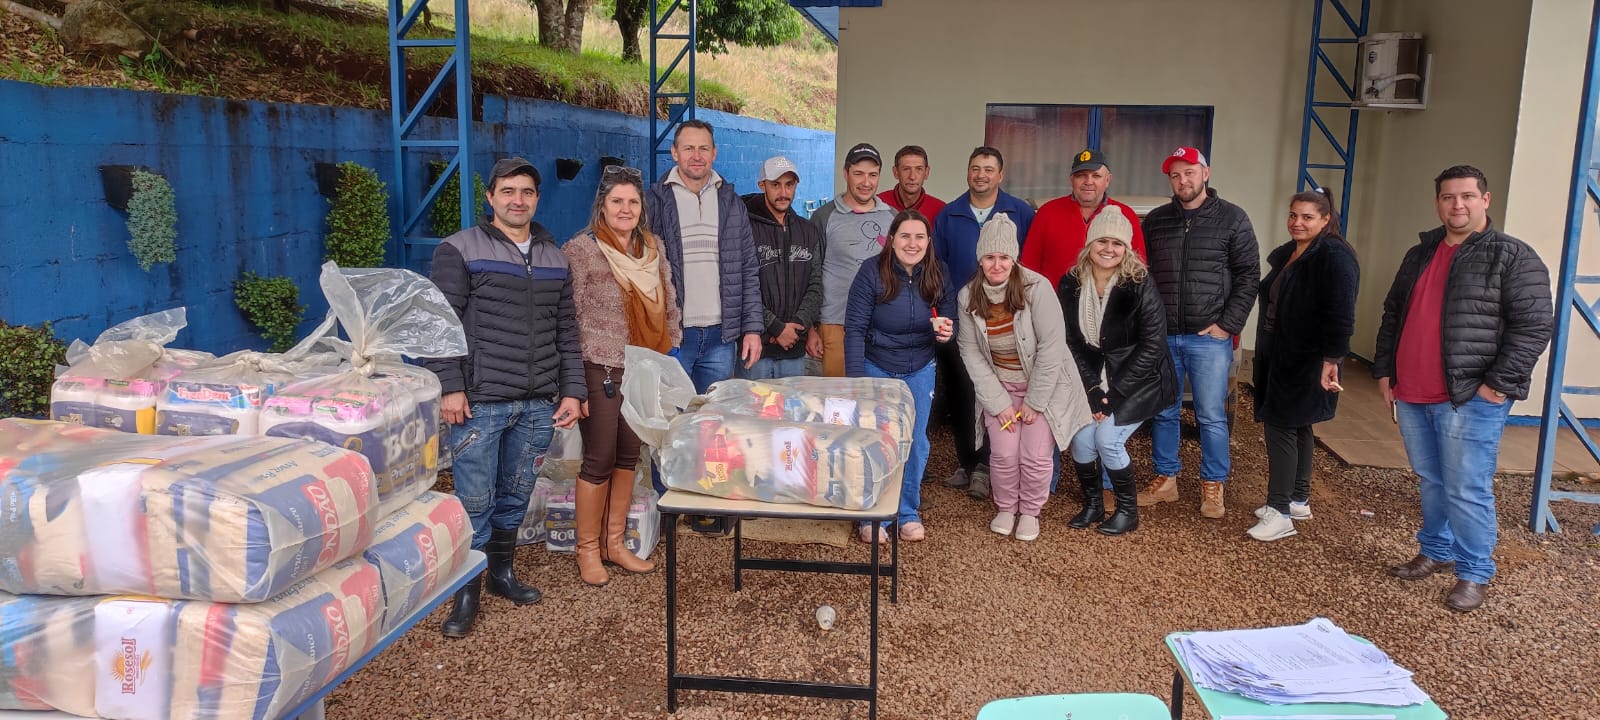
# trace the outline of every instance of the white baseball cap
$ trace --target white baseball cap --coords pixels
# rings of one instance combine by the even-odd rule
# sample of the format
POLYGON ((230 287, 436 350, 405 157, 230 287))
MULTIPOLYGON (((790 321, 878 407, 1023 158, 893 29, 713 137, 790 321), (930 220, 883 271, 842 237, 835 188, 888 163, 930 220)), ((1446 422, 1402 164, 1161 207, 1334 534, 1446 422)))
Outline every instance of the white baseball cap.
POLYGON ((776 181, 786 173, 793 173, 798 181, 799 175, 797 166, 784 156, 774 156, 763 163, 760 181, 776 181))

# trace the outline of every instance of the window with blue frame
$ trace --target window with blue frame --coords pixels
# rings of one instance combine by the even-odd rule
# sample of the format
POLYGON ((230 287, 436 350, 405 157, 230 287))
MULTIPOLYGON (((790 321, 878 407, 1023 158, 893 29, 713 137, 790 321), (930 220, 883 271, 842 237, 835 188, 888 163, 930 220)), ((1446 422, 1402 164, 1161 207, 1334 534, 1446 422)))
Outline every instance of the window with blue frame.
POLYGON ((1207 106, 1175 106, 1008 104, 987 105, 985 144, 998 148, 1006 157, 1004 189, 1011 194, 1038 204, 1070 193, 1070 169, 1075 155, 1085 147, 1102 150, 1113 172, 1112 196, 1170 196, 1170 185, 1160 171, 1161 162, 1178 146, 1198 146, 1209 158, 1214 108, 1207 106))

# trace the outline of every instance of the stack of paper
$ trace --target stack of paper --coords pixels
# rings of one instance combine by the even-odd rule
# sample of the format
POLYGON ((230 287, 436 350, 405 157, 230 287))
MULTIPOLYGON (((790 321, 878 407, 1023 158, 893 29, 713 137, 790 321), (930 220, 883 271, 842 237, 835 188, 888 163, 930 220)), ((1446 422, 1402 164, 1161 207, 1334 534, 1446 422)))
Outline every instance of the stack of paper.
POLYGON ((1383 651, 1351 636, 1326 618, 1317 618, 1303 625, 1259 629, 1196 633, 1175 637, 1174 644, 1196 687, 1237 694, 1267 704, 1312 703, 1356 703, 1389 706, 1404 706, 1428 702, 1428 696, 1410 680, 1412 673, 1393 663, 1383 651))

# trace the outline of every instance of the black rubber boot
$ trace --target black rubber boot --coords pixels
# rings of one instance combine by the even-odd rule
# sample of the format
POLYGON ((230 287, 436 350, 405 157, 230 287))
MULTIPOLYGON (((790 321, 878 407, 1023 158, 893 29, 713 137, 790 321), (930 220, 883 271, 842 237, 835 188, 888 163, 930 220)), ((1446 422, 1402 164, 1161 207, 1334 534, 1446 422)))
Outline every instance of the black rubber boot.
POLYGON ((470 633, 475 623, 480 604, 480 595, 483 583, 483 575, 481 572, 454 594, 451 613, 442 625, 443 636, 454 638, 464 638, 470 633))
POLYGON ((1100 468, 1097 462, 1089 463, 1074 463, 1075 472, 1080 485, 1084 503, 1081 511, 1068 522, 1069 527, 1076 529, 1086 529, 1103 518, 1105 514, 1100 478, 1100 468))
POLYGON ((1131 465, 1119 470, 1107 470, 1112 486, 1112 490, 1116 505, 1114 513, 1097 527, 1098 531, 1107 535, 1118 535, 1134 531, 1138 526, 1137 488, 1134 479, 1134 472, 1131 465))
POLYGON ((494 529, 484 548, 487 558, 487 586, 491 593, 509 599, 516 605, 527 605, 539 602, 542 595, 538 589, 522 584, 514 575, 513 562, 517 531, 494 529))

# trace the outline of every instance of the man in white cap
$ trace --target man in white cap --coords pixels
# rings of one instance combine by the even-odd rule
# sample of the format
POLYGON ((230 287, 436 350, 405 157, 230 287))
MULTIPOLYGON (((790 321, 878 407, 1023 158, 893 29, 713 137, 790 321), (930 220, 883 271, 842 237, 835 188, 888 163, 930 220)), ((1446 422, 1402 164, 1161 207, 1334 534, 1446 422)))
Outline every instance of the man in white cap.
POLYGON ((799 179, 797 166, 784 156, 775 156, 763 162, 759 185, 762 191, 743 196, 750 219, 757 258, 763 309, 762 353, 755 365, 740 371, 741 376, 751 379, 771 379, 805 374, 807 344, 812 326, 820 320, 822 301, 822 265, 825 241, 820 229, 791 210, 799 179))

